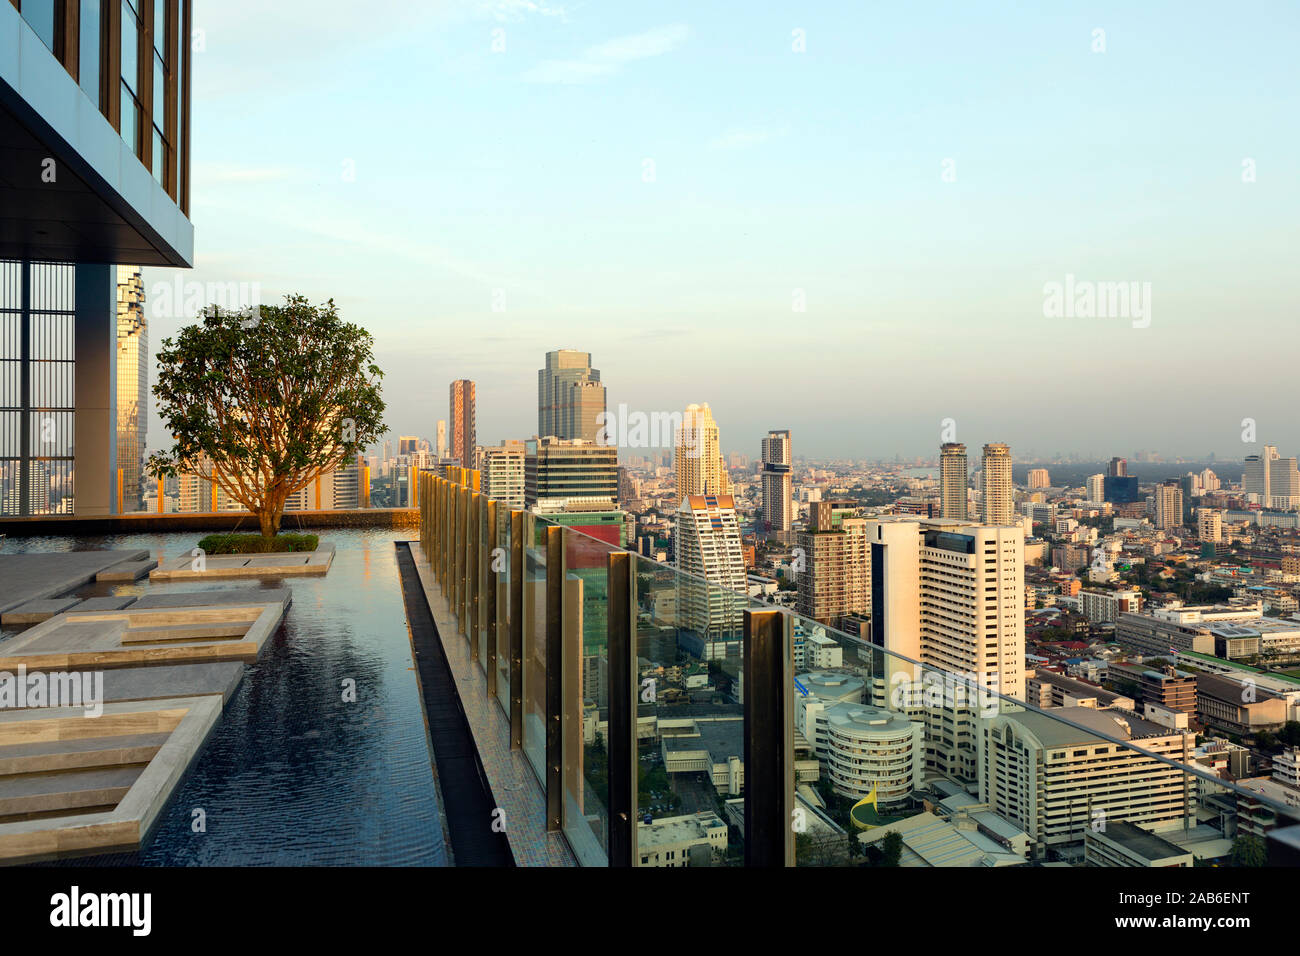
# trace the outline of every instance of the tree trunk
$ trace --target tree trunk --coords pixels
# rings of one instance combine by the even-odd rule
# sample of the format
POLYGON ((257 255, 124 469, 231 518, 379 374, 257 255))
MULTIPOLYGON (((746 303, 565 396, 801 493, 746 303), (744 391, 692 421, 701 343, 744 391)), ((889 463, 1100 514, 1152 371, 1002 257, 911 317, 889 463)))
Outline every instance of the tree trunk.
POLYGON ((258 516, 261 535, 268 540, 273 538, 276 534, 278 522, 275 517, 272 506, 268 505, 264 505, 258 516))

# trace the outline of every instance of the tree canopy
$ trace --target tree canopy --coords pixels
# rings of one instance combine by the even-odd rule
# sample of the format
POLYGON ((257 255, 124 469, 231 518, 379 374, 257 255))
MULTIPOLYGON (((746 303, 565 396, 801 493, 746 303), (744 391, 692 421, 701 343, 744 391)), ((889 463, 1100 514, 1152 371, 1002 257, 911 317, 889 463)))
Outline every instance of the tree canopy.
POLYGON ((359 326, 343 321, 333 300, 314 306, 302 295, 287 295, 284 304, 243 311, 209 307, 195 324, 182 328, 175 338, 165 338, 158 354, 159 374, 154 391, 166 429, 174 436, 174 448, 150 456, 149 472, 155 476, 191 474, 212 482, 258 517, 262 535, 271 537, 278 531, 287 499, 323 475, 342 466, 383 433, 382 371, 374 364, 372 335, 359 326))

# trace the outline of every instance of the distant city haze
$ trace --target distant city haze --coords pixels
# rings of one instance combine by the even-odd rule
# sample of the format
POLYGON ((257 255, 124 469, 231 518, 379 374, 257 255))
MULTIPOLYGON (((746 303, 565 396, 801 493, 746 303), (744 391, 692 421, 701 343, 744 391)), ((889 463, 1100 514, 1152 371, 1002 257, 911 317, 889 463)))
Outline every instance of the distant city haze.
MULTIPOLYGON (((668 412, 707 401, 720 428, 722 450, 757 457, 768 430, 790 428, 795 457, 937 458, 944 418, 970 450, 1005 441, 1017 462, 1074 454, 1240 459, 1266 443, 1300 453, 1300 421, 1294 414, 1294 235, 1300 204, 1300 126, 1278 120, 1300 92, 1293 51, 1300 13, 1294 5, 1269 6, 1269 30, 1208 2, 945 8, 940 16, 863 3, 573 4, 375 0, 363 5, 292 0, 273 6, 194 0, 207 48, 194 56, 193 209, 198 267, 185 281, 255 283, 268 301, 290 291, 339 302, 343 315, 374 332, 392 433, 433 437, 454 379, 476 382, 478 443, 531 436, 537 425, 537 373, 548 350, 590 351, 611 407, 668 412), (1047 285, 1150 284, 1140 316, 1045 308, 1047 285), (1242 419, 1255 419, 1260 445, 1241 442, 1242 419), (1093 52, 1095 29, 1105 29, 1105 52, 1093 52)), ((152 349, 185 320, 150 316, 152 349)), ((145 290, 177 273, 147 268, 145 290)), ((148 436, 155 446, 165 434, 155 412, 148 436)))

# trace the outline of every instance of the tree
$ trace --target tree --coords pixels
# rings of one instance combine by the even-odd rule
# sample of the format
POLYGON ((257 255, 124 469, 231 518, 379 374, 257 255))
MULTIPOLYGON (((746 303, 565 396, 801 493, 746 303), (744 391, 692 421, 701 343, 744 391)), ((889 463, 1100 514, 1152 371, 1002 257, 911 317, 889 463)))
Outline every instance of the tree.
POLYGON ((147 468, 153 476, 191 474, 211 481, 258 518, 261 534, 268 539, 278 533, 287 498, 348 460, 383 433, 382 371, 373 363, 373 338, 365 329, 343 321, 332 299, 315 307, 303 296, 289 295, 282 306, 263 306, 252 312, 209 307, 197 323, 164 340, 158 354, 159 374, 154 390, 166 429, 175 437, 173 449, 151 455, 147 468))
POLYGON ((1247 834, 1241 834, 1234 840, 1231 852, 1230 861, 1233 866, 1244 867, 1261 867, 1266 865, 1267 859, 1265 844, 1261 839, 1247 834))
POLYGON ((900 863, 903 841, 901 834, 892 829, 882 840, 883 858, 880 865, 884 867, 898 867, 900 863))

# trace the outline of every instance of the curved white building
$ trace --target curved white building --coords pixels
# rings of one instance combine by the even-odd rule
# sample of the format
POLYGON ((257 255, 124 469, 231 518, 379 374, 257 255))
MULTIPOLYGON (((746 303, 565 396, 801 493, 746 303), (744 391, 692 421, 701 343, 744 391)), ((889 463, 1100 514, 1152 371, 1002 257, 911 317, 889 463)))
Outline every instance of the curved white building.
POLYGON ((924 761, 924 726, 889 711, 861 704, 843 703, 826 708, 826 774, 836 792, 856 800, 866 796, 876 787, 878 803, 882 806, 901 803, 921 783, 924 761))

